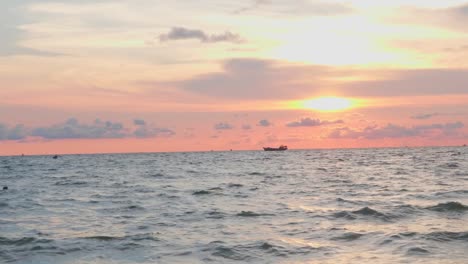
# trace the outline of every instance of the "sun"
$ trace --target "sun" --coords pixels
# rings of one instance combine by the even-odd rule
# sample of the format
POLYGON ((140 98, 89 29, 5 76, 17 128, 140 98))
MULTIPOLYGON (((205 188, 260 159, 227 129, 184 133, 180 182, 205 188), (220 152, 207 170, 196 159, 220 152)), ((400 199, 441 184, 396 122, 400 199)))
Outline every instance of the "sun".
POLYGON ((337 97, 321 97, 314 99, 306 100, 298 102, 299 108, 306 109, 310 109, 324 112, 343 111, 354 107, 357 105, 357 101, 352 99, 337 97))

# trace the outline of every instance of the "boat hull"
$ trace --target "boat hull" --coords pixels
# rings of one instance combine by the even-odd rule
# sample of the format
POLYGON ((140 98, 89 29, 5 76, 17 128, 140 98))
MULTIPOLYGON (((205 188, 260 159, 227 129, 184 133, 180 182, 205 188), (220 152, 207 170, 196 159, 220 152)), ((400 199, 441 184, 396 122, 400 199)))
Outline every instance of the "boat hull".
POLYGON ((287 147, 272 148, 270 147, 264 147, 264 149, 263 147, 264 151, 283 151, 287 150, 287 147))

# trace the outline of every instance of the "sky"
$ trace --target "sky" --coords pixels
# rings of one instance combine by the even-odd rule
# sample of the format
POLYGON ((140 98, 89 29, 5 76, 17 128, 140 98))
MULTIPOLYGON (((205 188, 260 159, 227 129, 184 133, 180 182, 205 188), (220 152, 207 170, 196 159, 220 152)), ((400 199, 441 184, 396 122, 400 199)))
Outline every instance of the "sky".
POLYGON ((402 0, 382 1, 360 0, 240 0, 236 1, 218 0, 169 1, 149 0, 10 0, 0 2, 0 155, 195 151, 254 150, 269 146, 288 145, 290 149, 428 146, 460 146, 468 142, 468 0, 402 0))

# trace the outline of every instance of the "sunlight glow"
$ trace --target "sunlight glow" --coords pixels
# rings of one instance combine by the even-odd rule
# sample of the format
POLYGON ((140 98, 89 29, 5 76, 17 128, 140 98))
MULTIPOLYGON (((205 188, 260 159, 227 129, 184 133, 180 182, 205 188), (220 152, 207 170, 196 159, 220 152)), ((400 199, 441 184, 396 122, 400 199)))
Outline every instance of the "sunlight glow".
POLYGON ((337 97, 323 97, 309 100, 299 101, 299 107, 303 109, 310 109, 320 111, 328 112, 337 111, 341 111, 349 109, 353 107, 357 106, 357 101, 352 99, 343 98, 337 97))

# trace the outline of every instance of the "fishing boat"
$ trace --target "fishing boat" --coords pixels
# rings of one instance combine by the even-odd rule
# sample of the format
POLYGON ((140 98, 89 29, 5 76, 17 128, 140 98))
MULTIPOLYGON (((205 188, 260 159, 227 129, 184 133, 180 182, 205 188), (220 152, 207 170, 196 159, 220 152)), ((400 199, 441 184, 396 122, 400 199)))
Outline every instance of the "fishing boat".
POLYGON ((288 149, 289 148, 285 145, 282 145, 277 148, 269 147, 263 147, 264 151, 284 151, 288 149))

